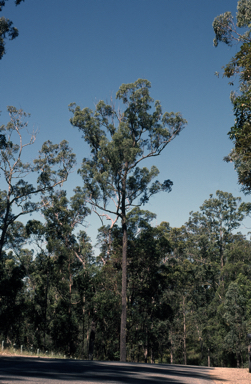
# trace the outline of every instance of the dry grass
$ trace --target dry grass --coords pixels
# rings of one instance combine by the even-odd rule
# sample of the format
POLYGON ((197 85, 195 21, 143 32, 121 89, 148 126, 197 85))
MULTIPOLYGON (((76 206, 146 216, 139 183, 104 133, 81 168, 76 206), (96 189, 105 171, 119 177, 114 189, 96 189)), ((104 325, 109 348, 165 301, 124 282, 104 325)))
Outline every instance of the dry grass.
POLYGON ((251 372, 250 374, 248 368, 222 368, 218 367, 220 368, 214 368, 211 372, 211 377, 214 381, 215 384, 251 384, 251 372))
POLYGON ((15 350, 14 348, 7 348, 2 351, 1 349, 0 352, 0 357, 3 356, 14 356, 27 357, 31 357, 36 358, 34 357, 51 358, 64 358, 64 356, 59 354, 52 354, 42 353, 40 350, 39 356, 36 352, 38 351, 32 353, 29 351, 24 350, 22 353, 22 355, 20 349, 15 350))

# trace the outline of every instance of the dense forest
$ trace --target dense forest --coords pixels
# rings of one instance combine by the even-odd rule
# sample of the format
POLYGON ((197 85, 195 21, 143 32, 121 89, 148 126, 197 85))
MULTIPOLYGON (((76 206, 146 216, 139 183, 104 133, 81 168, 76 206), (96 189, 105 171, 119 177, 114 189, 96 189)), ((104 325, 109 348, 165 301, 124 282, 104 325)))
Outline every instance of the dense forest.
MULTIPOLYGON (((10 122, 1 129, 5 139, 1 145, 1 159, 2 181, 6 182, 7 188, 1 192, 1 274, 0 287, 1 295, 0 328, 2 339, 11 345, 23 345, 27 350, 36 349, 53 351, 76 357, 115 360, 120 359, 121 308, 123 243, 125 228, 120 225, 121 214, 117 207, 121 200, 119 194, 123 189, 118 180, 119 172, 124 169, 123 157, 126 147, 132 148, 130 123, 122 129, 125 141, 116 139, 120 128, 113 134, 111 141, 99 139, 102 132, 96 120, 96 130, 89 131, 89 141, 94 143, 92 151, 94 160, 84 160, 80 170, 84 181, 84 187, 76 187, 72 196, 68 199, 66 190, 61 187, 75 163, 75 157, 65 141, 56 146, 49 142, 44 143, 37 159, 30 163, 22 163, 23 154, 35 141, 34 135, 26 144, 22 139, 22 130, 28 126, 25 112, 9 107, 10 122), (95 257, 91 242, 83 225, 87 216, 95 212, 112 223, 99 227, 97 239, 100 254, 95 257), (39 211, 41 221, 27 215, 39 211), (94 151, 97 147, 101 151, 100 143, 105 146, 101 149, 104 157, 94 151), (115 212, 109 200, 117 201, 115 212), (106 152, 106 144, 115 150, 106 152), (37 173, 37 183, 33 177, 37 173), (22 216, 27 220, 19 221, 22 216)), ((247 344, 246 335, 251 325, 251 243, 239 230, 251 209, 251 204, 242 202, 230 193, 218 191, 202 204, 198 212, 191 212, 188 220, 181 228, 172 228, 167 221, 154 226, 155 214, 143 209, 144 202, 153 194, 165 190, 170 191, 172 182, 151 182, 158 170, 136 167, 128 179, 126 194, 126 246, 127 250, 126 271, 126 360, 140 362, 165 362, 191 364, 239 366, 247 362, 247 344), (138 204, 133 204, 135 196, 138 204)), ((128 85, 132 96, 140 96, 136 103, 130 102, 124 113, 128 121, 133 109, 139 108, 139 113, 133 115, 133 123, 140 129, 142 120, 150 119, 151 139, 155 143, 155 130, 159 139, 155 145, 160 145, 161 130, 166 142, 166 130, 184 123, 180 115, 163 115, 164 124, 168 117, 168 128, 160 127, 159 120, 154 126, 147 108, 142 111, 142 104, 149 92, 150 83, 139 79, 136 83, 128 85)), ((84 117, 89 123, 91 112, 74 107, 74 114, 83 125, 84 117)), ((131 165, 146 152, 142 150, 131 156, 131 165)), ((103 115, 101 123, 108 124, 103 115)), ((102 108, 110 112, 108 107, 101 104, 102 108)), ((95 114, 100 119, 101 112, 95 114)), ((167 134, 167 144, 171 140, 167 134)))
MULTIPOLYGON (((210 196, 197 212, 192 212, 188 221, 180 228, 171 228, 166 221, 157 226, 150 225, 156 215, 134 207, 128 215, 127 319, 127 359, 131 361, 162 362, 187 364, 235 366, 247 362, 247 344, 246 335, 251 325, 251 245, 244 235, 237 231, 250 207, 228 193, 217 191, 215 196, 210 196)), ((2 255, 1 266, 1 308, 0 319, 2 340, 28 348, 38 348, 86 359, 93 357, 102 360, 119 360, 119 337, 120 333, 122 232, 116 224, 112 227, 101 226, 97 240, 100 247, 100 255, 94 258, 89 238, 84 231, 75 231, 76 224, 87 212, 79 203, 77 194, 69 201, 64 190, 54 194, 42 210, 44 222, 29 220, 25 226, 18 221, 9 232, 5 250, 2 255)))
MULTIPOLYGON (((82 178, 82 186, 75 186, 71 196, 64 187, 70 172, 76 172, 76 157, 65 140, 56 145, 49 141, 43 143, 37 157, 29 161, 36 138, 36 131, 29 136, 26 131, 29 117, 23 110, 8 106, 10 121, 0 127, 0 165, 1 179, 0 202, 0 338, 9 345, 24 346, 27 350, 38 349, 59 352, 73 358, 160 363, 169 363, 240 367, 248 362, 247 335, 251 330, 251 245, 247 231, 241 232, 250 219, 251 205, 230 193, 218 190, 204 201, 180 228, 171 227, 168 220, 154 226, 155 213, 144 209, 151 196, 165 192, 171 192, 172 180, 157 181, 159 172, 153 163, 150 169, 144 166, 145 160, 154 160, 186 126, 186 121, 180 113, 163 112, 160 102, 150 98, 151 82, 139 78, 136 82, 122 85, 115 96, 124 106, 119 111, 112 103, 98 102, 94 110, 70 104, 69 109, 72 114, 71 125, 79 129, 90 148, 89 158, 84 158, 78 172, 82 178), (96 256, 84 222, 89 214, 98 214, 102 223, 96 239, 99 252, 96 256)), ((235 28, 232 15, 228 12, 214 19, 215 46, 220 42, 231 44, 234 38, 241 42, 240 50, 224 70, 223 76, 239 80, 239 94, 231 94, 236 121, 229 134, 235 148, 224 160, 234 163, 241 188, 247 194, 251 192, 250 159, 250 98, 251 38, 248 32, 234 36, 235 28)), ((248 28, 251 18, 251 2, 240 0, 238 4, 237 27, 248 28)))

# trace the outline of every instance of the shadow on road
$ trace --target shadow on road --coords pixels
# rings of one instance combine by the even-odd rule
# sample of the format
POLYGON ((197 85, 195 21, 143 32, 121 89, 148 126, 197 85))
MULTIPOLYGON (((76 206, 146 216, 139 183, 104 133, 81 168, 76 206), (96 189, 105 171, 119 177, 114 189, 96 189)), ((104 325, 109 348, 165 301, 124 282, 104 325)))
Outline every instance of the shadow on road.
POLYGON ((25 357, 2 357, 0 359, 0 382, 15 382, 19 381, 24 382, 31 382, 46 383, 46 381, 62 382, 67 381, 69 382, 96 383, 141 384, 148 383, 161 384, 168 383, 173 384, 192 383, 212 383, 209 379, 209 374, 210 368, 193 366, 173 365, 163 365, 128 363, 88 361, 60 359, 48 359, 25 357))

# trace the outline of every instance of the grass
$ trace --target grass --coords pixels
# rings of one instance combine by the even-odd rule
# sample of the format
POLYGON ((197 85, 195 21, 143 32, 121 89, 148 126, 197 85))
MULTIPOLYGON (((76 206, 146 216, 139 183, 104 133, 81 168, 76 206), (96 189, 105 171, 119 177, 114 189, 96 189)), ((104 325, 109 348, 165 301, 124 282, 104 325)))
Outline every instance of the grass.
POLYGON ((50 352, 49 351, 43 352, 39 350, 27 350, 24 348, 21 349, 21 347, 17 348, 16 348, 12 346, 11 347, 1 348, 0 351, 0 356, 26 356, 33 357, 52 358, 56 358, 61 359, 66 358, 66 356, 62 354, 58 353, 50 352))

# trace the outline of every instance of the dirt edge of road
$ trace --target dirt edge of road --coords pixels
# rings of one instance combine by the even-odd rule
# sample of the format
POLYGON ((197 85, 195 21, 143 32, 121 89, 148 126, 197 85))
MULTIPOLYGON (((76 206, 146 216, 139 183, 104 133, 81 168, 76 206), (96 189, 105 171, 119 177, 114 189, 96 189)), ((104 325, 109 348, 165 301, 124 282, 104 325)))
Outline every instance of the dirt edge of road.
POLYGON ((248 368, 227 368, 215 367, 217 368, 213 368, 210 372, 210 377, 213 381, 216 384, 250 384, 251 382, 251 372, 250 374, 248 368))

